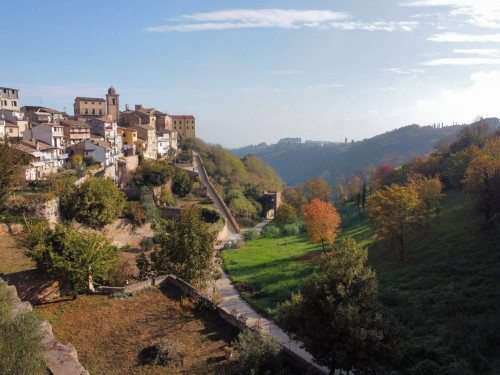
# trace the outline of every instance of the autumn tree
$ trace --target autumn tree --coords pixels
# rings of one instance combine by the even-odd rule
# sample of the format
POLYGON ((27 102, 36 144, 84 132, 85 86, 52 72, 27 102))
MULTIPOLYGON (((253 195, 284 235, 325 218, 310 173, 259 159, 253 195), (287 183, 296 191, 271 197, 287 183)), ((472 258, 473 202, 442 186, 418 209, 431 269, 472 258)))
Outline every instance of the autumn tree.
POLYGON ((367 204, 367 213, 373 229, 377 235, 385 237, 394 249, 395 242, 399 242, 399 247, 401 260, 404 260, 405 239, 411 231, 415 230, 421 222, 422 215, 423 211, 422 202, 419 198, 417 192, 411 187, 393 184, 381 190, 380 190, 368 199, 367 204))
POLYGON ((371 181, 375 187, 375 188, 380 189, 386 186, 390 185, 394 182, 395 174, 395 169, 390 166, 386 165, 382 165, 377 168, 373 177, 371 181))
POLYGON ((282 203, 278 208, 274 216, 274 221, 277 227, 282 228, 288 224, 292 224, 298 221, 298 218, 295 209, 292 205, 286 203, 282 203))
POLYGON ((171 222, 163 221, 163 225, 157 225, 157 238, 160 248, 158 252, 154 253, 151 259, 153 263, 153 267, 156 273, 172 273, 189 283, 193 284, 197 287, 202 287, 215 278, 218 272, 216 263, 214 259, 214 245, 216 240, 217 234, 209 229, 209 225, 203 221, 200 210, 194 206, 184 210, 171 222))
POLYGON ((9 196, 14 185, 22 179, 22 166, 29 163, 28 155, 10 146, 8 135, 4 137, 0 139, 0 209, 4 206, 8 197, 9 196))
POLYGON ((331 196, 332 190, 331 186, 329 186, 327 182, 320 176, 312 179, 306 180, 307 200, 310 202, 315 199, 323 200, 324 201, 328 201, 331 196))
POLYGON ((94 231, 79 232, 71 223, 56 225, 54 230, 50 229, 47 222, 43 221, 31 225, 28 229, 28 235, 25 245, 26 254, 35 261, 37 267, 50 275, 70 284, 71 288, 75 294, 84 288, 89 292, 94 292, 94 282, 103 283, 108 277, 108 272, 117 265, 119 258, 119 249, 111 244, 110 240, 102 233, 94 231))
POLYGON ((464 181, 467 194, 473 199, 475 208, 480 213, 484 215, 486 226, 493 226, 495 221, 499 221, 500 211, 500 137, 496 137, 486 142, 484 148, 479 151, 477 155, 470 163, 466 171, 464 181))
POLYGON ((437 218, 439 216, 440 206, 440 202, 443 196, 442 192, 443 186, 438 176, 432 178, 416 175, 409 178, 408 185, 416 190, 420 199, 424 203, 426 223, 428 225, 431 211, 434 207, 437 218))
POLYGON ((294 187, 286 187, 283 192, 283 201, 293 206, 296 212, 296 215, 301 215, 303 206, 307 203, 304 192, 304 185, 298 185, 294 187))
POLYGON ((348 181, 347 186, 348 193, 349 195, 349 199, 352 201, 356 200, 361 190, 362 185, 363 185, 360 177, 356 176, 353 177, 353 178, 348 181))
POLYGON ((329 245, 331 249, 332 246, 336 237, 340 232, 340 217, 335 208, 330 202, 325 202, 318 199, 314 199, 304 207, 303 215, 306 227, 306 229, 309 239, 315 244, 321 244, 322 246, 323 253, 325 253, 325 240, 329 245))
POLYGON ((350 370, 354 369, 364 374, 386 374, 397 363, 400 356, 398 345, 401 337, 401 329, 392 314, 379 303, 377 292, 377 282, 375 272, 365 265, 368 252, 352 239, 343 239, 330 257, 322 257, 320 265, 320 271, 303 282, 298 293, 292 295, 291 299, 278 306, 278 323, 293 339, 302 341, 306 350, 313 355, 315 361, 329 368, 332 375, 336 369, 350 370))

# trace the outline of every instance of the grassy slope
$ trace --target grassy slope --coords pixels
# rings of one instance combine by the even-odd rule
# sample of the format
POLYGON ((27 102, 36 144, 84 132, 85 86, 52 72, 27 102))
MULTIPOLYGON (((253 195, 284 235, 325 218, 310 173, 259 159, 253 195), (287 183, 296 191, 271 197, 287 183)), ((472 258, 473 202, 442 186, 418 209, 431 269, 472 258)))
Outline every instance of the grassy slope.
MULTIPOLYGON (((467 207, 467 203, 461 193, 450 192, 444 201, 441 217, 432 219, 430 232, 426 237, 422 234, 409 241, 406 258, 402 263, 396 254, 389 251, 384 241, 373 239, 366 218, 355 220, 345 227, 341 236, 352 236, 369 248, 369 264, 376 270, 380 285, 380 297, 409 329, 408 345, 425 347, 426 354, 416 354, 412 360, 417 361, 421 358, 437 358, 441 361, 449 362, 466 356, 485 373, 499 373, 500 361, 491 359, 500 358, 499 345, 488 346, 486 341, 500 329, 500 233, 482 233, 477 231, 480 220, 467 207), (485 354, 491 366, 481 367, 485 360, 475 354, 477 347, 485 354)), ((311 245, 303 235, 271 239, 257 239, 243 249, 224 251, 225 266, 235 281, 246 281, 261 291, 255 294, 243 293, 244 297, 261 310, 271 315, 275 313, 276 305, 298 289, 301 280, 315 269, 315 263, 307 262, 305 258, 317 259, 320 249, 311 245)))

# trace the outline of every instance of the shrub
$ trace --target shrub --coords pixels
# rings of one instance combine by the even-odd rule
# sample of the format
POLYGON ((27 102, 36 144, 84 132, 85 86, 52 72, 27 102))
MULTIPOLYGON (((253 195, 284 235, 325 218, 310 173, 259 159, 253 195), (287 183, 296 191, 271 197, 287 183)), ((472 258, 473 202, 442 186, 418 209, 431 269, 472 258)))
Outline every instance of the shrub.
POLYGON ((139 362, 142 364, 165 365, 171 365, 175 366, 183 364, 183 355, 181 350, 179 346, 176 342, 171 340, 167 338, 162 338, 153 343, 152 345, 142 350, 139 354, 139 362))
POLYGON ((134 276, 135 270, 132 264, 129 260, 123 260, 118 266, 108 272, 108 281, 110 285, 115 286, 122 286, 126 285, 126 280, 131 280, 134 276))
POLYGON ((243 236, 245 241, 250 241, 254 239, 258 236, 258 232, 257 229, 253 228, 246 230, 243 232, 243 236))
POLYGON ((249 329, 246 329, 238 334, 237 340, 233 341, 232 345, 237 352, 237 360, 240 366, 246 371, 262 372, 276 370, 280 364, 279 355, 281 350, 281 346, 277 340, 271 335, 264 335, 254 332, 249 329))
POLYGON ((263 229, 261 235, 265 237, 274 237, 279 236, 280 232, 279 228, 271 224, 267 224, 263 229))
POLYGON ((286 203, 282 203, 284 204, 280 205, 275 214, 274 219, 275 224, 281 229, 286 225, 295 223, 298 219, 297 214, 295 208, 291 205, 286 203))
POLYGON ((143 226, 146 222, 147 219, 146 214, 143 208, 136 202, 130 202, 128 209, 126 210, 125 217, 130 220, 131 224, 135 226, 139 227, 143 226))
POLYGON ((304 223, 294 223, 292 224, 288 224, 284 225, 280 232, 281 234, 286 236, 297 235, 303 232, 304 228, 304 223))
POLYGON ((175 173, 173 178, 173 182, 172 191, 181 197, 185 196, 191 191, 192 187, 192 181, 189 175, 186 171, 181 169, 177 169, 175 173))
POLYGON ((148 251, 153 249, 154 245, 154 241, 152 237, 143 237, 140 242, 140 246, 143 251, 148 251))

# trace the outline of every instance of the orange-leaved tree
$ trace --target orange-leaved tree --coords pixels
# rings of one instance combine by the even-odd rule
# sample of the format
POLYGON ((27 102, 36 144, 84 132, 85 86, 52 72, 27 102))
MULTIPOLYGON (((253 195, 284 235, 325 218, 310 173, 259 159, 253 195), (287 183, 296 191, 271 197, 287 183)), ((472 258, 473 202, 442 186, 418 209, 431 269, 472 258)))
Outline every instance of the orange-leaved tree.
POLYGON ((304 207, 303 214, 307 233, 310 240, 315 244, 321 243, 324 254, 325 252, 325 240, 331 248, 336 237, 340 232, 340 217, 332 203, 323 201, 319 199, 314 199, 304 207))

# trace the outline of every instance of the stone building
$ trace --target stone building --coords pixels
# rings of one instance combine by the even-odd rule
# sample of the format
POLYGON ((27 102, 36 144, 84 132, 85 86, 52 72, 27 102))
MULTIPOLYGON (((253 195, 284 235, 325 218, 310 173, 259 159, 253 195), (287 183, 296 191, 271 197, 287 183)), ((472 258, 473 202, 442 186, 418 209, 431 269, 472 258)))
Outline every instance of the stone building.
POLYGON ((69 119, 64 119, 59 122, 63 126, 64 138, 64 143, 66 147, 80 142, 91 138, 91 134, 90 130, 91 126, 86 123, 82 121, 77 121, 69 119))
POLYGON ((137 151, 137 141, 138 139, 137 134, 137 130, 132 129, 128 128, 118 127, 117 130, 117 135, 122 138, 122 142, 123 154, 126 156, 132 156, 136 155, 137 151))
POLYGON ((19 91, 18 89, 0 87, 0 120, 3 124, 3 130, 10 138, 17 139, 22 138, 22 132, 28 128, 28 122, 23 114, 20 110, 19 91))
POLYGON ((166 115, 170 117, 171 126, 173 127, 172 130, 177 132, 179 138, 186 139, 192 139, 196 138, 195 127, 195 117, 191 115, 166 115))
POLYGON ((117 121, 119 117, 120 112, 119 111, 119 96, 116 92, 115 88, 111 86, 108 90, 108 94, 106 94, 107 114, 109 116, 111 116, 111 120, 117 121))
POLYGON ((111 116, 111 119, 117 121, 120 115, 119 108, 119 97, 114 87, 110 87, 106 96, 106 100, 101 98, 81 97, 75 98, 74 107, 74 116, 78 119, 90 120, 93 118, 101 118, 106 115, 111 116))
POLYGON ((79 119, 89 120, 93 118, 97 118, 101 117, 106 114, 106 109, 105 100, 101 98, 77 97, 74 103, 74 116, 79 119))

